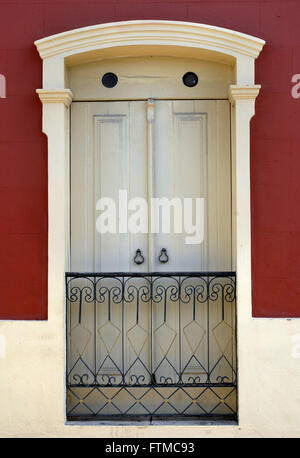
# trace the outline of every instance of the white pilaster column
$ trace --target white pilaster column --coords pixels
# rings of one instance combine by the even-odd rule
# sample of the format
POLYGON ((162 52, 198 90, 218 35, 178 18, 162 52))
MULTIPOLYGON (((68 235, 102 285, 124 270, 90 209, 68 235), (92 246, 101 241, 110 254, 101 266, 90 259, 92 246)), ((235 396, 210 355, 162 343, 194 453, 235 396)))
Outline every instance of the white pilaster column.
POLYGON ((69 248, 68 250, 69 241, 68 233, 69 225, 69 118, 68 114, 69 106, 72 101, 72 93, 69 89, 57 90, 38 89, 37 92, 43 105, 43 132, 47 135, 48 141, 48 302, 49 320, 57 319, 60 324, 64 323, 63 317, 65 312, 63 308, 65 293, 64 275, 69 266, 69 248))
POLYGON ((229 89, 229 99, 232 105, 232 131, 233 177, 233 181, 235 201, 233 207, 235 211, 235 223, 234 233, 236 238, 237 306, 237 332, 239 404, 239 424, 247 423, 247 407, 249 403, 249 397, 247 378, 251 369, 248 362, 251 343, 251 330, 249 324, 252 313, 251 257, 250 180, 250 122, 255 112, 255 101, 260 89, 260 85, 245 86, 231 85, 229 89))
POLYGON ((234 131, 232 136, 233 140, 233 150, 235 169, 234 183, 236 200, 235 204, 236 214, 236 269, 238 273, 237 286, 238 287, 239 307, 251 314, 251 246, 250 213, 250 121, 255 112, 254 108, 255 100, 259 92, 260 85, 244 86, 231 85, 229 91, 229 98, 232 105, 232 122, 234 131))

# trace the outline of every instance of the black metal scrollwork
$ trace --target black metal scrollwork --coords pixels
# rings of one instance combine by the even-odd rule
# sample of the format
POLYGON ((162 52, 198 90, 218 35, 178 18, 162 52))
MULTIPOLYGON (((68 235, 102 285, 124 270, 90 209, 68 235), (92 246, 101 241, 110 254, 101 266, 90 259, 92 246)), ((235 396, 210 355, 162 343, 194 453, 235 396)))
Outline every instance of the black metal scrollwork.
MULTIPOLYGON (((236 300, 235 272, 147 272, 131 273, 66 273, 67 329, 67 390, 71 400, 68 404, 68 417, 79 415, 81 407, 85 413, 97 417, 104 415, 129 415, 143 411, 145 415, 161 415, 166 411, 183 416, 196 413, 201 416, 211 416, 219 409, 223 416, 236 415, 236 407, 233 400, 237 389, 236 364, 236 330, 235 326, 236 300)), ((134 260, 138 265, 145 261, 142 252, 138 248, 134 260)), ((168 262, 167 250, 163 248, 160 255, 160 262, 168 262)))

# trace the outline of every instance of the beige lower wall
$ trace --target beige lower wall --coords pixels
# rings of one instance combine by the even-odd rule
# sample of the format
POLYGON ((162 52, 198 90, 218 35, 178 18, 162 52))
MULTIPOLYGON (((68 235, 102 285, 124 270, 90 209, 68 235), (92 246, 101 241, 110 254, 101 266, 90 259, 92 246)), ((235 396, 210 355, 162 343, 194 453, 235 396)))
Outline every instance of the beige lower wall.
POLYGON ((300 437, 300 350, 294 341, 300 333, 300 319, 262 319, 244 318, 241 314, 239 321, 239 426, 215 426, 129 426, 65 425, 64 362, 64 332, 62 328, 62 319, 41 322, 23 321, 0 321, 0 342, 5 341, 5 348, 1 347, 0 370, 0 437, 142 437, 185 437, 189 438, 204 437, 300 437))

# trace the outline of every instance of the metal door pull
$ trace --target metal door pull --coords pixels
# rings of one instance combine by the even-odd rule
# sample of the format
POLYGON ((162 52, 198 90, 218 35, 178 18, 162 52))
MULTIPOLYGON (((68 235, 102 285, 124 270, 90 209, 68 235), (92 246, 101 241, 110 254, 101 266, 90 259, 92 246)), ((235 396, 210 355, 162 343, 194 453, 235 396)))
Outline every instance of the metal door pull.
POLYGON ((137 264, 142 264, 144 262, 144 258, 140 249, 137 249, 136 252, 134 259, 134 262, 137 264))
POLYGON ((167 254, 167 250, 164 248, 162 248, 160 253, 159 260, 162 263, 167 263, 169 259, 168 255, 167 254))

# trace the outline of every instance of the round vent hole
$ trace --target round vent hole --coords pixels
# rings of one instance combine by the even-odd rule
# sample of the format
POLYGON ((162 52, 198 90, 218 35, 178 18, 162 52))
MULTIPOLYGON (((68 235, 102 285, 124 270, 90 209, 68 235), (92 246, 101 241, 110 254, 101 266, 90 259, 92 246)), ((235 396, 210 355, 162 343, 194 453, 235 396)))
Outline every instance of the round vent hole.
POLYGON ((185 86, 189 87, 193 87, 197 85, 198 81, 198 77, 195 73, 191 72, 188 72, 184 74, 183 78, 183 82, 185 86))
POLYGON ((118 79, 116 74, 110 72, 105 74, 104 74, 102 78, 102 84, 107 88, 113 88, 118 83, 118 79))

